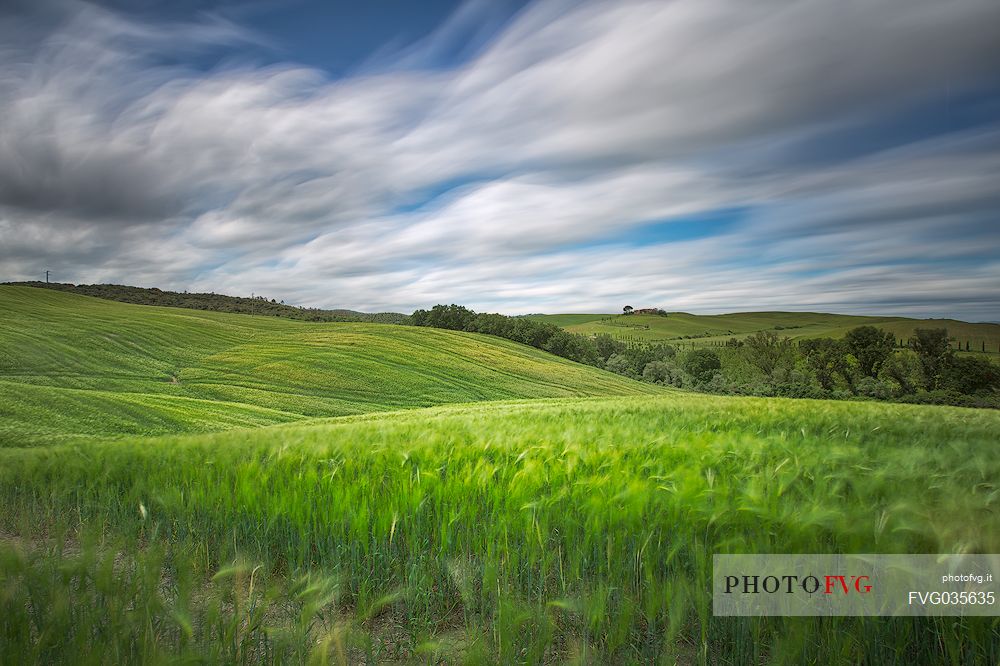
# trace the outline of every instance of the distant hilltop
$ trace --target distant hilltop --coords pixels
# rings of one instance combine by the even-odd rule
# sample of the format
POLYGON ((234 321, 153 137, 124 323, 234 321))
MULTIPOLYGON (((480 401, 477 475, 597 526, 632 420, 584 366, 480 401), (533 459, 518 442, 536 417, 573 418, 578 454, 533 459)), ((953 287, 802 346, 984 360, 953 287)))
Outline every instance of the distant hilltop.
POLYGON ((306 321, 327 322, 358 322, 402 324, 408 322, 410 316, 399 313, 366 313, 343 309, 330 310, 293 306, 263 296, 241 297, 210 293, 196 293, 165 291, 157 288, 148 288, 111 284, 95 284, 49 283, 37 281, 3 283, 14 286, 24 286, 51 289, 126 303, 270 316, 306 321))

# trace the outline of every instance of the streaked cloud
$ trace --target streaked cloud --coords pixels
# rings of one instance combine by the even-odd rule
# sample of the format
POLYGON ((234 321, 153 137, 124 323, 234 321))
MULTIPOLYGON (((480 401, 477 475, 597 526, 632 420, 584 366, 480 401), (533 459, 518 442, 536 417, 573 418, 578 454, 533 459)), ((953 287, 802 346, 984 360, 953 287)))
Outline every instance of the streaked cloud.
POLYGON ((377 52, 352 75, 338 77, 290 62, 263 65, 253 55, 272 39, 208 12, 192 23, 153 21, 65 0, 10 14, 0 41, 0 279, 29 279, 50 267, 61 281, 123 283, 235 293, 253 291, 304 305, 407 310, 444 301, 509 312, 615 310, 625 301, 686 310, 808 309, 1000 319, 1000 116, 963 114, 970 100, 1000 108, 1000 6, 991 0, 859 2, 696 0, 567 3, 538 0, 506 25, 481 2, 467 4, 443 28, 412 48, 377 52), (745 211, 738 221, 694 239, 634 233, 651 225, 688 224, 706 214, 731 209, 745 211), (916 128, 896 136, 881 130, 900 117, 916 128), (191 59, 220 48, 225 55, 207 67, 191 59), (442 52, 462 53, 444 67, 442 52))

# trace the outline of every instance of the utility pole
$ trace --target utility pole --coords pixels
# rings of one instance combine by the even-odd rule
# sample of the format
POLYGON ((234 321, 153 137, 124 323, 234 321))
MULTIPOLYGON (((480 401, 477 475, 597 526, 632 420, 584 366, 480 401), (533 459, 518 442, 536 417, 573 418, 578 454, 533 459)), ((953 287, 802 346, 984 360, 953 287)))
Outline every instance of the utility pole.
POLYGON ((50 271, 48 270, 45 271, 46 279, 46 284, 50 283, 49 282, 49 279, 50 271))
POLYGON ((252 292, 251 297, 251 316, 253 316, 254 312, 254 292, 252 292))

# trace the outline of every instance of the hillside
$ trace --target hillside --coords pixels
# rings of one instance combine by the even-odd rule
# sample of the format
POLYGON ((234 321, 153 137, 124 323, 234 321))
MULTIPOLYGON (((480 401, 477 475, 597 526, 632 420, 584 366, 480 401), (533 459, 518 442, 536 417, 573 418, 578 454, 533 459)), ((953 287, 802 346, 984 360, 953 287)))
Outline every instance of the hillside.
POLYGON ((855 618, 774 618, 756 622, 711 616, 709 584, 713 552, 997 552, 1000 527, 994 505, 1000 468, 992 452, 1000 427, 1000 412, 897 404, 730 397, 679 392, 630 380, 492 336, 437 329, 363 323, 305 323, 283 319, 124 304, 55 291, 0 286, 0 475, 0 527, 0 662, 101 663, 109 655, 142 654, 145 661, 401 663, 563 663, 572 656, 593 663, 821 663, 834 651, 848 663, 935 663, 957 654, 964 663, 995 663, 1000 634, 990 618, 907 619, 909 623, 864 623, 855 618))
POLYGON ((78 663, 141 649, 150 661, 178 661, 188 657, 228 663, 265 649, 266 662, 323 662, 327 648, 342 663, 565 663, 567 653, 586 663, 828 663, 831 654, 850 664, 995 663, 1000 636, 993 618, 763 618, 753 621, 711 616, 712 553, 998 552, 1000 529, 995 504, 1000 467, 995 451, 1000 413, 946 407, 722 397, 676 393, 660 397, 575 399, 444 407, 261 429, 60 447, 0 450, 0 503, 14 510, 0 513, 0 527, 29 542, 85 528, 65 552, 57 541, 29 556, 0 540, 0 577, 12 581, 0 602, 0 662, 38 648, 48 660, 78 663), (63 599, 63 612, 31 615, 39 599, 63 599), (104 582, 112 570, 125 572, 114 585, 104 582))
POLYGON ((641 394, 662 390, 490 336, 386 324, 297 322, 283 319, 124 304, 57 291, 0 285, 0 425, 0 446, 39 444, 82 436, 149 435, 200 431, 463 402, 525 398, 641 394))
POLYGON ((35 281, 2 283, 0 286, 22 286, 49 289, 120 302, 221 312, 227 312, 278 317, 304 321, 340 322, 344 321, 378 323, 406 323, 408 316, 400 313, 387 312, 379 313, 366 313, 342 309, 329 310, 314 308, 304 308, 280 303, 262 296, 242 297, 211 293, 196 293, 167 291, 156 288, 148 288, 111 284, 90 284, 52 283, 35 281))
POLYGON ((716 315, 697 315, 673 311, 666 316, 648 315, 571 314, 529 315, 531 319, 555 324, 571 332, 589 335, 606 334, 620 340, 643 343, 650 342, 667 342, 693 347, 717 344, 734 337, 740 339, 758 331, 771 331, 790 338, 842 337, 853 327, 871 325, 892 332, 898 339, 907 340, 917 328, 946 328, 963 351, 968 341, 970 351, 981 352, 984 345, 988 353, 1000 354, 1000 323, 971 323, 948 319, 921 319, 799 312, 753 312, 716 315))

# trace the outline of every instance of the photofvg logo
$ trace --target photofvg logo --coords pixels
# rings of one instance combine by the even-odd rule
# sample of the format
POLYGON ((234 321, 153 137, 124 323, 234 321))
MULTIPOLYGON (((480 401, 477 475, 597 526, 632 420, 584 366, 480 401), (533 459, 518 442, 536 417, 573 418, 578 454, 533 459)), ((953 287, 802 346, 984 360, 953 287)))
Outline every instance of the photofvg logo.
POLYGON ((793 594, 800 591, 809 594, 866 594, 872 592, 871 577, 867 575, 826 574, 819 576, 810 574, 803 576, 786 574, 782 575, 726 575, 725 580, 725 594, 736 592, 743 594, 793 594))
POLYGON ((1000 596, 992 572, 1000 567, 1000 556, 996 555, 779 555, 715 555, 713 559, 713 612, 717 616, 836 615, 999 615, 994 597, 1000 596))

